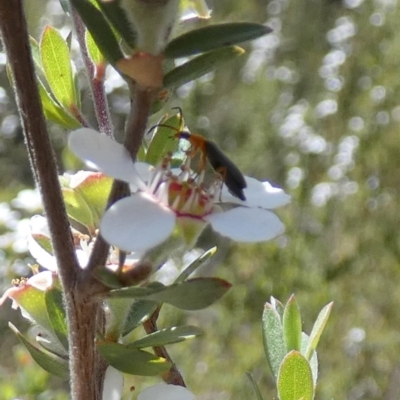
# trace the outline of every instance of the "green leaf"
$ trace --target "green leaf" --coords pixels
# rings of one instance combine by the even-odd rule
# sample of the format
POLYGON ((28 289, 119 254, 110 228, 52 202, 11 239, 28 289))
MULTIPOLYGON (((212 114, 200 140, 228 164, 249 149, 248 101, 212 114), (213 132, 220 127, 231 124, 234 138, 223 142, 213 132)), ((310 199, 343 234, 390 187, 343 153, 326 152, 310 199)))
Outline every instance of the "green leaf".
POLYGON ((333 306, 333 301, 323 308, 319 314, 311 332, 309 342, 306 350, 304 356, 309 360, 313 353, 317 347, 319 340, 328 320, 331 310, 333 306))
POLYGON ((277 380, 280 365, 286 354, 286 348, 283 335, 283 330, 280 317, 277 311, 268 303, 266 303, 264 309, 262 320, 264 350, 272 373, 276 381, 277 380))
POLYGON ((311 370, 307 360, 297 351, 290 351, 284 359, 280 368, 277 383, 278 395, 280 400, 312 400, 314 396, 314 391, 311 370))
POLYGON ((57 30, 47 25, 43 33, 40 44, 40 48, 41 58, 47 81, 56 99, 62 106, 68 110, 76 107, 79 102, 77 98, 68 45, 57 30))
POLYGON ((40 349, 29 342, 18 330, 13 324, 9 323, 9 327, 14 331, 18 338, 28 351, 37 364, 39 364, 42 368, 48 372, 61 378, 68 379, 68 366, 67 362, 53 355, 46 353, 40 349))
POLYGON ((95 227, 95 218, 90 207, 78 192, 72 189, 68 188, 62 188, 62 191, 67 213, 69 217, 87 227, 90 232, 94 231, 95 227))
POLYGON ((118 60, 124 58, 124 56, 120 48, 117 40, 111 28, 103 14, 103 13, 87 0, 71 0, 71 3, 82 19, 87 28, 90 32, 99 49, 107 60, 114 66, 118 60))
POLYGON ((296 300, 294 294, 289 299, 284 310, 283 319, 283 327, 284 335, 286 346, 287 351, 295 350, 300 352, 301 346, 301 341, 302 327, 300 311, 296 300))
MULTIPOLYGON (((316 387, 318 375, 318 356, 317 351, 314 350, 314 351, 310 359, 308 360, 309 362, 312 373, 314 387, 316 387)), ((302 336, 301 353, 304 356, 306 352, 307 347, 308 347, 310 342, 310 338, 306 333, 302 332, 302 336)))
POLYGON ((233 45, 244 41, 251 40, 272 32, 271 28, 260 24, 243 22, 230 23, 211 25, 190 31, 176 38, 169 42, 165 49, 165 56, 168 58, 175 58, 184 57, 213 50, 221 47, 233 45))
POLYGON ((123 287, 123 285, 120 281, 117 275, 112 271, 106 268, 97 268, 92 272, 96 279, 97 279, 107 287, 113 289, 115 289, 123 287))
POLYGON ((63 109, 49 93, 39 77, 40 74, 44 79, 45 75, 42 63, 39 44, 37 42, 34 38, 30 37, 29 40, 36 73, 37 73, 37 82, 44 112, 46 119, 56 123, 67 129, 75 129, 81 126, 80 122, 73 117, 73 116, 63 109))
POLYGON ((134 29, 128 18, 121 5, 121 0, 110 1, 106 2, 107 1, 96 0, 97 4, 104 13, 114 28, 130 48, 135 48, 136 44, 136 40, 137 34, 134 29))
POLYGON ((135 348, 139 349, 148 347, 163 346, 170 344, 177 343, 190 339, 192 339, 203 334, 203 332, 198 328, 194 326, 181 326, 175 327, 166 328, 150 334, 141 339, 135 341, 126 345, 130 348, 135 348))
POLYGON ((165 359, 144 351, 130 348, 121 344, 110 342, 98 342, 97 347, 99 352, 106 361, 113 367, 122 372, 134 375, 147 376, 153 376, 165 371, 171 367, 171 364, 165 360, 165 359))
POLYGON ((102 216, 106 207, 108 199, 108 196, 112 187, 113 179, 101 173, 91 173, 84 178, 78 185, 74 186, 74 189, 80 196, 85 202, 91 210, 94 221, 93 221, 95 226, 98 226, 100 219, 102 216))
POLYGON ((176 148, 178 143, 178 139, 173 138, 174 134, 183 129, 183 117, 179 114, 174 114, 161 123, 166 126, 160 126, 156 129, 153 137, 151 141, 146 154, 145 161, 146 162, 152 165, 156 165, 162 157, 169 152, 173 152, 176 148))
POLYGON ((246 372, 246 376, 247 376, 254 390, 255 394, 257 400, 263 400, 260 390, 256 382, 253 377, 250 373, 251 372, 246 372))
POLYGON ((16 292, 12 294, 12 299, 16 301, 20 307, 24 309, 26 312, 32 319, 34 321, 45 329, 50 332, 52 331, 52 325, 48 317, 46 305, 45 300, 45 292, 29 284, 29 280, 25 285, 20 286, 16 292))
POLYGON ((81 126, 80 122, 58 105, 58 104, 52 97, 46 89, 42 82, 38 78, 37 80, 39 92, 44 112, 46 119, 56 123, 63 127, 67 129, 75 129, 81 126))
POLYGON ((181 273, 176 279, 174 283, 179 283, 185 281, 195 270, 201 266, 206 262, 216 253, 217 249, 217 247, 213 247, 207 251, 202 255, 191 263, 188 267, 184 269, 181 273))
POLYGON ((52 255, 54 255, 53 247, 52 246, 50 237, 46 236, 45 234, 37 233, 32 233, 32 237, 39 245, 42 249, 52 255))
POLYGON ((219 278, 197 278, 169 286, 160 285, 160 287, 129 287, 110 291, 108 297, 117 297, 140 298, 148 300, 152 300, 161 303, 167 303, 184 310, 197 310, 205 308, 221 298, 230 288, 231 284, 219 278))
POLYGON ((131 307, 125 322, 125 325, 122 331, 122 336, 126 335, 150 318, 150 317, 158 307, 158 304, 153 301, 145 300, 138 300, 133 303, 131 307))
POLYGON ((96 66, 105 64, 105 59, 103 55, 100 51, 90 32, 87 29, 85 32, 85 41, 89 56, 94 65, 96 65, 96 66))
POLYGON ((29 40, 32 57, 34 62, 35 70, 40 73, 44 76, 45 74, 42 63, 41 57, 39 44, 38 43, 33 37, 29 36, 29 40))
POLYGON ((284 312, 284 307, 282 303, 277 299, 276 299, 272 296, 271 295, 270 302, 272 306, 277 312, 282 320, 284 312))
POLYGON ((208 52, 196 57, 185 63, 175 68, 166 74, 164 78, 164 86, 168 88, 174 88, 196 79, 214 70, 215 68, 224 63, 230 61, 245 53, 242 48, 235 46, 228 46, 208 52))
POLYGON ((66 350, 68 349, 68 334, 66 320, 66 315, 63 304, 62 292, 57 288, 51 288, 45 292, 45 301, 48 315, 53 331, 62 345, 63 345, 66 350))

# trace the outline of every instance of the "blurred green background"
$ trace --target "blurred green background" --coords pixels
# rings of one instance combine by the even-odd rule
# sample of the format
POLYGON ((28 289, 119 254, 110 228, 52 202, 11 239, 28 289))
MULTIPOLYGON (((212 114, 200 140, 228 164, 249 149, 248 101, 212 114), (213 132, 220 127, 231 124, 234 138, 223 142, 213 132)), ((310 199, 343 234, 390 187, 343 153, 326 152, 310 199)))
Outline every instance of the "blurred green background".
MULTIPOLYGON (((190 129, 213 139, 225 150, 245 174, 273 183, 292 195, 292 204, 278 211, 287 228, 285 235, 270 243, 258 245, 239 245, 221 240, 207 230, 198 245, 206 249, 219 242, 218 266, 212 266, 213 274, 229 280, 235 286, 221 301, 204 311, 186 313, 165 306, 162 317, 169 324, 187 322, 203 328, 207 336, 170 347, 171 354, 184 376, 190 389, 202 400, 253 399, 253 393, 244 372, 250 371, 258 382, 266 400, 276 398, 273 380, 263 352, 261 330, 262 305, 273 295, 284 303, 293 292, 301 307, 304 329, 308 334, 320 309, 331 300, 335 305, 319 346, 320 373, 316 399, 374 399, 395 400, 400 398, 400 312, 400 265, 400 205, 399 198, 400 176, 400 11, 396 0, 257 0, 237 2, 222 0, 211 3, 213 21, 251 21, 270 24, 275 33, 243 45, 248 53, 241 59, 179 89, 164 107, 164 113, 174 106, 181 106, 190 129)), ((33 262, 25 251, 23 235, 29 213, 11 201, 23 189, 33 185, 14 100, 8 83, 2 53, 0 82, 0 286, 3 293, 12 278, 29 274, 28 262, 33 262)), ((28 326, 7 301, 0 311, 0 399, 68 399, 66 384, 57 378, 51 378, 31 361, 7 326, 9 320, 22 329, 28 326)), ((38 39, 43 26, 49 23, 68 34, 68 24, 56 1, 29 0, 26 5, 32 35, 38 39)), ((126 88, 111 79, 108 88, 115 126, 121 132, 129 105, 126 88)), ((66 132, 50 124, 56 150, 61 162, 66 132)), ((94 121, 85 79, 82 73, 81 84, 86 114, 94 121)), ((126 378, 138 391, 157 379, 126 378)), ((190 22, 189 27, 199 26, 205 22, 190 22)), ((77 59, 78 70, 83 67, 77 59)))

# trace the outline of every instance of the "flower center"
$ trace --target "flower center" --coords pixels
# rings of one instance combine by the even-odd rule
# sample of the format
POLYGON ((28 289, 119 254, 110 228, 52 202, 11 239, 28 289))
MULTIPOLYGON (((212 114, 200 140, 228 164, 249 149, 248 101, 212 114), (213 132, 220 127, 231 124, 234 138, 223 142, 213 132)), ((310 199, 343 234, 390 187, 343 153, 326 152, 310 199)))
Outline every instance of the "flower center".
POLYGON ((152 193, 155 196, 165 205, 172 209, 179 216, 184 216, 197 218, 201 218, 210 213, 214 207, 215 199, 219 196, 221 188, 221 182, 215 178, 210 184, 206 185, 204 181, 204 171, 197 172, 192 170, 189 167, 192 158, 188 155, 184 163, 177 169, 171 169, 171 155, 167 155, 155 170, 153 182, 149 188, 153 188, 152 193))

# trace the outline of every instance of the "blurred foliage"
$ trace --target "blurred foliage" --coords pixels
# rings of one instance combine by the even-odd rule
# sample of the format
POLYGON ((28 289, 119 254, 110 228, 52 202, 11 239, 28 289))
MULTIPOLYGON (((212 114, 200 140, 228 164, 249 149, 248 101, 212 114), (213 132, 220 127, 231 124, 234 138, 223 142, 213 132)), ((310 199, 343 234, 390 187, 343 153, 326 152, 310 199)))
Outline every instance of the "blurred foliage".
MULTIPOLYGON (((249 370, 267 399, 275 396, 274 383, 263 353, 261 323, 263 305, 272 295, 284 302, 294 292, 301 308, 304 330, 309 333, 313 319, 323 305, 334 300, 334 308, 319 345, 319 376, 317 399, 376 399, 395 400, 399 398, 400 317, 397 310, 400 303, 399 276, 400 271, 399 210, 400 164, 399 152, 400 94, 399 64, 400 58, 400 11, 396 0, 296 0, 233 2, 225 0, 214 3, 213 21, 250 21, 266 23, 274 28, 274 33, 245 46, 248 55, 206 77, 181 87, 165 107, 181 106, 190 129, 215 140, 229 155, 245 174, 268 180, 282 187, 293 196, 292 204, 279 212, 287 227, 286 235, 273 242, 261 245, 239 245, 219 240, 219 260, 217 274, 235 285, 217 305, 200 312, 183 313, 166 306, 162 316, 169 325, 184 322, 201 327, 206 333, 204 338, 171 347, 172 357, 182 371, 190 389, 202 399, 251 399, 253 394, 244 372, 249 370)), ((0 77, 0 175, 1 199, 8 202, 21 188, 32 184, 15 107, 3 67, 0 77)), ((26 370, 8 362, 18 350, 10 345, 12 332, 5 328, 10 315, 7 305, 2 307, 0 318, 2 339, 0 368, 8 371, 0 376, 0 394, 13 382, 14 396, 25 399, 42 399, 35 388, 27 388, 28 369, 22 383, 17 379, 26 370)), ((2 287, 8 285, 10 277, 20 275, 27 253, 16 253, 9 243, 0 252, 2 287)), ((126 91, 115 82, 108 85, 116 129, 122 130, 129 100, 126 91)), ((32 33, 38 39, 36 24, 42 27, 49 17, 58 29, 66 22, 53 1, 48 3, 46 17, 31 16, 32 33)), ((60 151, 66 138, 57 126, 51 125, 56 148, 60 151)), ((198 244, 209 249, 216 239, 208 230, 198 244)), ((48 381, 43 372, 30 366, 41 379, 42 391, 48 390, 48 381)), ((138 390, 153 380, 128 378, 138 390)), ((0 215, 0 235, 15 228, 6 225, 0 215)), ((83 94, 84 104, 90 119, 90 99, 83 94)), ((86 94, 86 82, 82 76, 81 86, 86 94)))

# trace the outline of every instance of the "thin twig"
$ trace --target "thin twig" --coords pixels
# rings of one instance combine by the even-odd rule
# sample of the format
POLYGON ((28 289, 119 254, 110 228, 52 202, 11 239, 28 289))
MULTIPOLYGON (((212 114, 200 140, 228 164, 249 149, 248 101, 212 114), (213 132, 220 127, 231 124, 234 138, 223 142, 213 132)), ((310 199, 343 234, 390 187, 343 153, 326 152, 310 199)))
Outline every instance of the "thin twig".
MULTIPOLYGON (((151 109, 153 103, 156 96, 157 92, 153 90, 143 89, 137 87, 130 81, 129 86, 133 97, 132 104, 126 127, 126 131, 124 145, 128 150, 132 157, 132 163, 136 158, 137 153, 142 143, 151 109)), ((94 247, 89 262, 85 270, 86 279, 89 279, 96 267, 104 267, 108 254, 109 246, 99 234, 94 247)), ((130 195, 129 187, 127 183, 115 180, 109 196, 107 208, 120 199, 130 195)))
MULTIPOLYGON (((168 384, 177 385, 181 386, 186 387, 185 383, 182 376, 166 350, 165 346, 154 346, 153 349, 156 355, 160 357, 164 358, 171 363, 171 368, 167 372, 162 375, 163 380, 168 384)), ((158 331, 157 325, 157 321, 161 307, 159 307, 143 325, 147 335, 158 331)))
POLYGON ((85 38, 85 27, 79 15, 71 5, 71 11, 72 19, 83 60, 86 70, 90 89, 92 94, 97 121, 100 132, 114 139, 114 130, 109 110, 107 98, 104 88, 104 72, 98 75, 96 65, 92 62, 87 49, 85 38))

